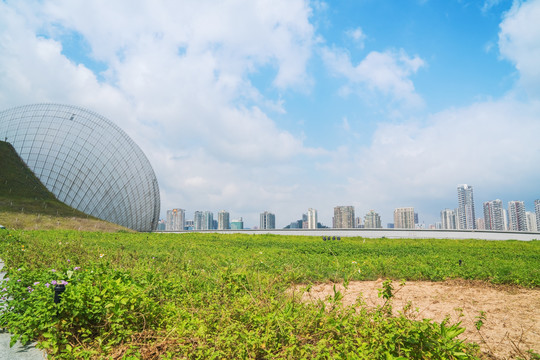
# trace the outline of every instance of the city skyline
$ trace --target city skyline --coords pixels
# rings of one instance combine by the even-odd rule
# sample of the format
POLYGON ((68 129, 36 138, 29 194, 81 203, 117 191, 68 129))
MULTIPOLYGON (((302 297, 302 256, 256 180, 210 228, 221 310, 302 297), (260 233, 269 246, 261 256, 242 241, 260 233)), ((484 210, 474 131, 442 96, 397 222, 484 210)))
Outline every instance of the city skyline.
POLYGON ((439 222, 441 209, 457 209, 455 184, 473 184, 477 218, 482 218, 482 202, 501 199, 506 210, 509 201, 524 201, 525 211, 534 211, 533 201, 539 198, 540 128, 540 0, 516 1, 511 0, 379 2, 375 1, 331 2, 302 0, 194 2, 115 2, 7 0, 0 3, 0 110, 33 103, 62 103, 86 108, 114 121, 140 147, 154 169, 162 200, 159 218, 164 219, 168 209, 227 211, 234 217, 241 216, 246 226, 256 226, 261 211, 269 209, 276 214, 276 228, 285 226, 311 208, 318 210, 318 221, 331 227, 334 207, 343 204, 353 206, 360 219, 372 208, 380 215, 383 224, 393 222, 393 212, 397 207, 412 206, 426 225, 439 222))
MULTIPOLYGON (((447 229, 515 231, 539 231, 537 218, 540 218, 540 199, 533 200, 535 211, 526 211, 525 202, 517 200, 508 202, 508 212, 504 207, 503 203, 500 199, 483 201, 482 214, 477 214, 474 206, 473 189, 471 185, 463 184, 457 186, 457 207, 453 209, 446 208, 441 210, 439 221, 429 224, 420 221, 420 217, 413 207, 394 208, 392 228, 430 228, 447 229), (461 226, 459 221, 460 205, 463 213, 470 212, 468 220, 463 215, 461 226), (466 225, 475 218, 474 225, 466 225)), ((372 209, 363 215, 364 223, 362 225, 362 215, 355 211, 355 206, 335 206, 332 221, 330 228, 383 228, 380 215, 372 209)), ((326 226, 318 221, 318 209, 308 208, 306 212, 302 214, 302 220, 294 221, 287 226, 291 228, 302 228, 311 229, 318 228, 312 224, 326 226)), ((259 225, 247 226, 247 228, 265 229, 286 228, 276 225, 276 215, 268 210, 260 213, 259 225), (271 224, 268 228, 267 224, 271 224)), ((225 214, 229 219, 229 213, 222 209, 219 213, 220 217, 225 214)), ((179 209, 167 210, 167 222, 171 213, 179 209)), ((195 210, 194 215, 196 224, 198 214, 203 212, 195 210)), ((213 229, 227 229, 217 225, 213 229)), ((284 219, 285 223, 291 219, 284 219)), ((180 209, 182 213, 184 216, 184 210, 180 209)))

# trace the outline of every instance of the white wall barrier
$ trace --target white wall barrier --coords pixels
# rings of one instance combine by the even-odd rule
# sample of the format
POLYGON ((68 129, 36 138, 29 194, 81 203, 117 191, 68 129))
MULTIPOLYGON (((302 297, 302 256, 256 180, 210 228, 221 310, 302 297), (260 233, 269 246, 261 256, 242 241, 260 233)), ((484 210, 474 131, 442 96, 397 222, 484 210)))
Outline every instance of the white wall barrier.
MULTIPOLYGON (((253 230, 248 229, 240 230, 207 230, 189 231, 173 232, 176 233, 188 233, 192 232, 232 234, 234 233, 245 234, 269 234, 284 235, 328 237, 352 237, 375 238, 406 239, 468 239, 491 240, 518 240, 523 241, 540 240, 540 233, 534 232, 501 231, 479 230, 436 230, 414 229, 339 229, 328 228, 324 229, 287 229, 253 230)), ((166 233, 164 230, 160 232, 166 233)))

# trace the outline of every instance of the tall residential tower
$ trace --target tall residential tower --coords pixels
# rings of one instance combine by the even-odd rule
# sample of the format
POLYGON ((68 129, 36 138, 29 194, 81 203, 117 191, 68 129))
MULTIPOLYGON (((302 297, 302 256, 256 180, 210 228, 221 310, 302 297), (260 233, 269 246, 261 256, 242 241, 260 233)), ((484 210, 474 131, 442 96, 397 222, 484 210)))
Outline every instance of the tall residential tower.
POLYGON ((464 230, 469 229, 475 229, 476 225, 475 210, 474 205, 473 190, 472 186, 465 184, 462 185, 458 185, 457 189, 458 199, 458 217, 457 221, 459 228, 464 230))
POLYGON ((415 215, 413 207, 404 207, 402 208, 396 208, 394 212, 394 227, 396 228, 415 229, 415 215))
POLYGON ((508 206, 509 226, 509 230, 516 231, 527 231, 527 224, 525 208, 523 201, 509 201, 508 206))
POLYGON ((260 229, 275 229, 275 214, 266 211, 262 213, 260 215, 260 229))
POLYGON ((526 214, 527 226, 527 231, 531 232, 535 232, 538 231, 538 228, 535 214, 532 212, 528 212, 527 210, 526 214))
POLYGON ((486 230, 505 230, 504 225, 504 217, 502 201, 498 199, 495 200, 484 202, 483 207, 485 227, 486 230))
POLYGON ((535 207, 536 220, 538 231, 540 231, 540 199, 538 199, 534 201, 535 207))
POLYGON ((218 229, 221 230, 225 230, 230 229, 230 215, 228 211, 223 210, 218 213, 218 229))
POLYGON ((308 229, 315 229, 317 228, 318 220, 317 210, 310 208, 309 207, 307 215, 308 229))
POLYGON ((373 210, 371 210, 365 215, 364 220, 364 228, 382 228, 380 215, 373 210))
POLYGON ((165 230, 170 231, 183 231, 185 226, 185 210, 183 209, 171 209, 173 210, 168 210, 166 214, 167 218, 166 219, 165 230))
POLYGON ((354 228, 354 222, 355 218, 354 207, 352 206, 334 206, 333 228, 354 228))
POLYGON ((441 225, 442 229, 456 229, 456 212, 453 210, 449 209, 445 209, 441 211, 441 225))

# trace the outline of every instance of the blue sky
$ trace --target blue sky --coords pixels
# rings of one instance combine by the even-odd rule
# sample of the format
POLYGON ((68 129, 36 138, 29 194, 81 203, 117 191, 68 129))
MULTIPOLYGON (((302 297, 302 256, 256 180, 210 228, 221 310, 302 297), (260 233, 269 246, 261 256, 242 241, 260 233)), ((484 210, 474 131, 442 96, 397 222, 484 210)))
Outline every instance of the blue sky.
POLYGON ((248 226, 257 226, 260 211, 275 211, 278 227, 296 220, 311 207, 318 209, 321 222, 330 226, 333 206, 354 204, 358 217, 373 209, 381 214, 384 224, 392 222, 392 212, 395 207, 414 206, 424 224, 438 222, 440 209, 457 207, 456 186, 463 183, 474 186, 477 216, 482 216, 481 202, 495 199, 524 201, 528 211, 533 209, 533 201, 540 197, 540 69, 540 1, 464 1, 302 1, 117 1, 0 1, 0 108, 39 102, 59 102, 85 107, 101 114, 118 124, 139 144, 154 166, 161 190, 162 212, 175 207, 186 209, 190 217, 195 210, 229 210, 232 218, 244 217, 248 226))

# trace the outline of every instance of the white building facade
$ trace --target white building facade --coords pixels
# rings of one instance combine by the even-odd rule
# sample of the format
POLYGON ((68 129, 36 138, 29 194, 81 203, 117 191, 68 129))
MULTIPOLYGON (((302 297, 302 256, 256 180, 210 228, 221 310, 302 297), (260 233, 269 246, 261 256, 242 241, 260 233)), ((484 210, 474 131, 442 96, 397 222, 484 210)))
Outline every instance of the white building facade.
POLYGON ((223 210, 218 213, 218 229, 221 230, 225 230, 230 229, 230 215, 228 211, 223 210))
POLYGON ((456 213, 454 210, 450 209, 445 209, 441 211, 441 225, 442 229, 456 229, 456 213))
POLYGON ((266 211, 260 214, 260 229, 266 230, 267 229, 275 229, 275 214, 266 211))
POLYGON ((526 212, 527 227, 527 231, 532 232, 537 232, 538 230, 538 224, 536 220, 536 216, 535 213, 531 212, 526 212))
POLYGON ((173 209, 167 211, 166 215, 166 219, 165 230, 170 231, 183 231, 185 226, 185 209, 173 209))
POLYGON ((504 219, 503 205, 500 199, 489 201, 483 203, 484 222, 486 230, 505 230, 504 219))
POLYGON ((476 225, 475 210, 474 204, 473 187, 466 184, 462 184, 457 186, 458 204, 458 216, 457 220, 459 229, 475 229, 476 225))
POLYGON ((524 202, 522 201, 509 201, 508 206, 509 226, 509 230, 516 231, 527 231, 527 223, 524 202))
POLYGON ((355 212, 353 206, 334 206, 333 228, 343 228, 341 229, 350 228, 355 228, 355 212))
POLYGON ((536 221, 538 230, 540 231, 540 199, 538 199, 534 201, 535 207, 536 221))
POLYGON ((365 215, 364 220, 364 228, 382 228, 380 215, 373 210, 371 210, 365 215))
POLYGON ((415 215, 413 207, 404 207, 402 208, 396 208, 394 211, 394 227, 400 229, 398 228, 407 229, 415 229, 415 215))
POLYGON ((317 227, 318 221, 318 217, 317 210, 312 208, 309 208, 308 210, 307 217, 308 229, 316 229, 317 227))

